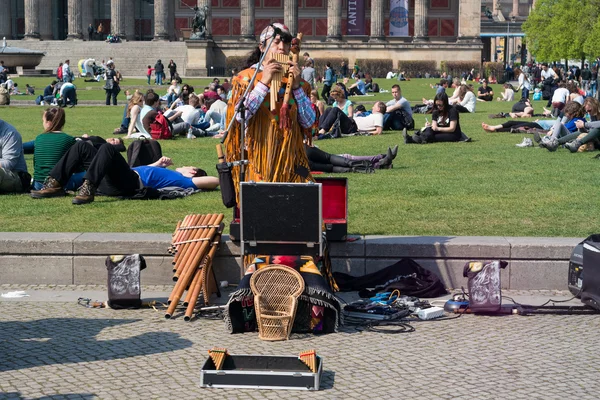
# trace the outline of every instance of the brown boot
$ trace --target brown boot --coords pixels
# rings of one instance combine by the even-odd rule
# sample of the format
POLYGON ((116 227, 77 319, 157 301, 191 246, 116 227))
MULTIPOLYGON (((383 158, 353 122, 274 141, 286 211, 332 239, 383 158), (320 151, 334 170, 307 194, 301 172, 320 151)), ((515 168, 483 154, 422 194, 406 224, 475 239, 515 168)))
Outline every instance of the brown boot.
POLYGON ((90 203, 94 201, 94 197, 96 188, 87 180, 84 180, 83 184, 78 190, 78 194, 73 198, 72 203, 77 205, 90 203))
POLYGON ((47 198, 65 196, 65 192, 61 185, 57 180, 50 176, 49 175, 44 182, 42 189, 37 191, 31 191, 30 196, 33 198, 47 198))

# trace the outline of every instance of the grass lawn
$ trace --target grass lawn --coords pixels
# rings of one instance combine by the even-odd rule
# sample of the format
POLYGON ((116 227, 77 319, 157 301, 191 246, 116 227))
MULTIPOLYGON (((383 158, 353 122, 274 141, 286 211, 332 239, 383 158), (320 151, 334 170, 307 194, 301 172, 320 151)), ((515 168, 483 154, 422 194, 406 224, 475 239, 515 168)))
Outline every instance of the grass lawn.
MULTIPOLYGON (((600 160, 593 159, 594 153, 571 153, 564 148, 552 153, 540 148, 516 148, 515 144, 521 142, 523 136, 507 133, 485 133, 480 126, 482 121, 500 123, 505 120, 488 120, 488 114, 511 110, 511 104, 477 102, 477 113, 461 116, 461 127, 474 142, 419 145, 404 145, 400 132, 387 132, 381 136, 348 138, 317 142, 320 148, 331 153, 351 153, 357 155, 368 155, 384 152, 388 146, 401 145, 393 169, 378 171, 374 174, 349 174, 349 232, 353 234, 396 235, 583 236, 597 232, 600 220, 597 196, 600 179, 596 169, 600 167, 600 160)), ((69 198, 35 200, 26 195, 0 195, 1 231, 90 232, 172 232, 177 221, 190 213, 225 213, 227 222, 231 221, 231 211, 224 208, 218 190, 172 201, 128 201, 99 197, 92 205, 72 206, 69 198)), ((66 133, 76 136, 86 133, 108 137, 121 120, 123 107, 98 106, 67 109, 66 133)), ((173 158, 176 165, 197 165, 215 174, 217 140, 208 138, 191 141, 184 139, 162 142, 163 153, 173 158)), ((25 141, 33 139, 42 132, 41 117, 43 107, 0 107, 0 117, 18 128, 25 141)), ((415 105, 423 97, 433 98, 434 90, 428 86, 436 80, 417 79, 400 83, 405 96, 415 105)), ((76 79, 80 99, 103 99, 102 83, 85 83, 76 79)), ((41 92, 48 79, 19 79, 19 86, 32 83, 41 92)), ((357 98, 355 102, 371 103, 375 100, 389 100, 392 94, 382 93, 372 97, 357 98)), ((145 81, 131 79, 123 83, 145 89, 145 81)), ((381 87, 389 90, 395 81, 379 80, 381 87)), ((425 115, 415 115, 417 127, 423 126, 425 115)), ((190 80, 194 86, 203 87, 209 80, 190 80)), ((492 85, 496 96, 501 91, 500 85, 492 85)), ((537 101, 534 106, 540 111, 545 102, 537 101)), ((32 156, 27 155, 27 162, 32 171, 32 156)), ((167 90, 163 85, 159 93, 167 90)))

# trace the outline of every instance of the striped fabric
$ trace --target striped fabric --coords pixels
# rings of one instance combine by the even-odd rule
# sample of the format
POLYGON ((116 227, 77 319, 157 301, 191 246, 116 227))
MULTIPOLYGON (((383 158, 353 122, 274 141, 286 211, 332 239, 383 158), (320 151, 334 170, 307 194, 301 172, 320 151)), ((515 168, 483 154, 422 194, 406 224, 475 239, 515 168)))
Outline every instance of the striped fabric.
POLYGON ((60 132, 51 132, 38 135, 35 140, 34 161, 34 180, 42 183, 49 174, 51 170, 66 152, 75 142, 75 138, 64 133, 60 132))

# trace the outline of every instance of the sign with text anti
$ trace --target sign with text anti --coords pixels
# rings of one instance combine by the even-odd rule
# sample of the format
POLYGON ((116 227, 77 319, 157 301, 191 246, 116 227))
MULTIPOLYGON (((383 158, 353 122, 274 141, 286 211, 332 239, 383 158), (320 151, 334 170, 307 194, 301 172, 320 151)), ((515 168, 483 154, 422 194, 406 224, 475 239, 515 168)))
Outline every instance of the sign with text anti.
POLYGON ((389 35, 395 37, 409 36, 408 27, 408 0, 390 0, 390 17, 389 21, 390 25, 390 31, 389 35))
POLYGON ((347 35, 365 35, 366 30, 365 21, 365 0, 348 0, 347 15, 347 35))

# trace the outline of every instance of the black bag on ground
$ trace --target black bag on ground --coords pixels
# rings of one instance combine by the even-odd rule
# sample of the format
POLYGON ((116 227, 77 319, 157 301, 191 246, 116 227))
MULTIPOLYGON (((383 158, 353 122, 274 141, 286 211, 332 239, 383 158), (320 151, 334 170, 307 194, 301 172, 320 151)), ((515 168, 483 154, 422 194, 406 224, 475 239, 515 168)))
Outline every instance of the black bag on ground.
POLYGON ((600 311, 600 234, 592 235, 583 241, 583 265, 581 293, 581 301, 586 304, 600 311))
POLYGON ((130 255, 116 255, 108 256, 105 262, 108 272, 108 306, 114 309, 137 309, 141 307, 141 290, 140 271, 146 268, 146 263, 144 257, 138 254, 130 255))
POLYGON ((139 140, 135 140, 127 147, 127 157, 129 166, 132 167, 142 166, 151 164, 159 160, 162 156, 162 150, 159 142, 152 139, 141 139, 139 140))
POLYGON ((234 207, 236 204, 236 200, 235 189, 231 173, 231 167, 226 163, 220 163, 215 166, 218 172, 220 190, 221 192, 223 204, 228 208, 234 207))
POLYGON ((376 292, 391 291, 397 288, 404 295, 425 298, 437 297, 448 294, 440 278, 434 273, 422 267, 412 259, 404 258, 398 262, 379 271, 360 277, 355 277, 347 274, 336 272, 332 274, 341 291, 359 291, 359 296, 364 297, 372 297, 376 292))

